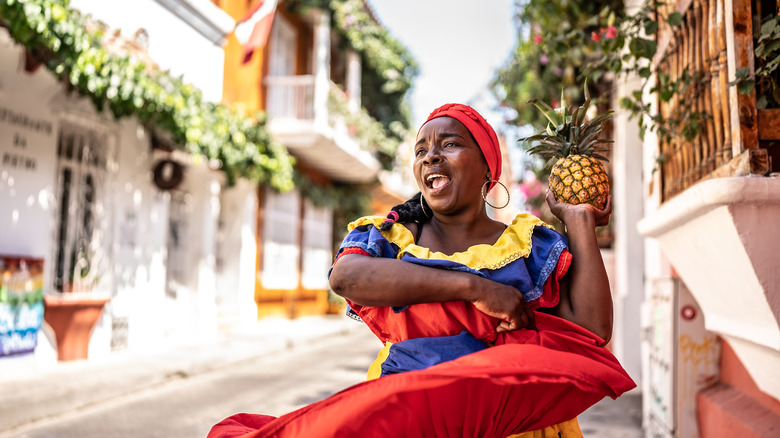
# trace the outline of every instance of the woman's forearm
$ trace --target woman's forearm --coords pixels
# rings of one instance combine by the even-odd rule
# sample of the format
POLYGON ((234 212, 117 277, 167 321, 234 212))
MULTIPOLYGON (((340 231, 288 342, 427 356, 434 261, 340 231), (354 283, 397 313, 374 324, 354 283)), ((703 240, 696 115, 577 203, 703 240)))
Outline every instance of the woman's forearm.
POLYGON ((394 259, 378 258, 352 254, 348 254, 341 257, 334 266, 330 278, 330 285, 335 293, 357 304, 365 306, 401 306, 429 302, 441 302, 461 300, 473 301, 479 298, 474 294, 479 282, 485 280, 471 274, 426 267, 394 259))
POLYGON ((613 321, 613 304, 610 290, 609 281, 595 234, 595 225, 593 217, 589 215, 577 215, 567 222, 567 237, 569 241, 569 249, 573 256, 573 261, 568 273, 568 300, 564 300, 563 305, 560 310, 561 316, 595 333, 607 341, 611 338, 613 321))

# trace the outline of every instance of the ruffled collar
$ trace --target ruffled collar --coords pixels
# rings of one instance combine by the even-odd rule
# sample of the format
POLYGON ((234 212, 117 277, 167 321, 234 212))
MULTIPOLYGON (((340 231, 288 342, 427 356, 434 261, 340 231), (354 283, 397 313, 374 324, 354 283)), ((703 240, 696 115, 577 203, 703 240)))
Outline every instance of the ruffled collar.
MULTIPOLYGON (((480 244, 469 247, 466 251, 449 255, 439 252, 434 252, 424 247, 415 244, 413 235, 406 227, 398 223, 394 224, 390 230, 382 233, 387 240, 399 248, 398 258, 409 255, 419 259, 429 259, 446 260, 462 264, 478 270, 483 269, 498 269, 520 258, 528 256, 531 252, 532 244, 531 236, 535 227, 540 226, 552 227, 533 215, 525 213, 518 215, 504 231, 494 244, 480 244)), ((378 229, 384 221, 384 217, 378 216, 374 217, 365 217, 350 223, 348 228, 350 231, 358 226, 370 224, 378 229)))

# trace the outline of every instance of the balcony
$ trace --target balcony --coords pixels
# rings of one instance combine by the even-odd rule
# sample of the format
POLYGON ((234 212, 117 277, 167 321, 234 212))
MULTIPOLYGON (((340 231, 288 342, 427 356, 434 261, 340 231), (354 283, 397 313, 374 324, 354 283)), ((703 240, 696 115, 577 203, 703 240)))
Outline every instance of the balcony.
MULTIPOLYGON (((327 176, 334 181, 353 183, 365 183, 375 180, 380 169, 380 165, 370 150, 372 146, 356 136, 356 128, 348 123, 344 114, 335 109, 349 107, 347 95, 337 86, 328 80, 327 98, 316 100, 317 92, 323 91, 316 88, 314 75, 288 76, 266 77, 264 83, 267 90, 266 114, 268 118, 267 127, 272 136, 287 147, 297 160, 327 176)), ((359 110, 353 107, 353 111, 359 115, 359 110)))
POLYGON ((776 253, 780 240, 776 225, 780 219, 780 177, 776 174, 780 167, 780 109, 758 109, 755 89, 749 94, 739 94, 736 86, 730 86, 740 68, 748 68, 752 74, 756 61, 753 50, 753 16, 762 4, 748 0, 680 0, 660 8, 659 13, 682 12, 684 19, 680 27, 661 29, 658 34, 658 53, 653 64, 657 73, 673 78, 688 74, 700 81, 698 86, 689 87, 685 94, 666 102, 658 102, 659 113, 667 118, 685 102, 704 115, 699 135, 691 142, 684 141, 682 136, 659 140, 658 151, 664 158, 658 177, 660 206, 640 221, 638 227, 641 234, 658 239, 662 249, 703 310, 707 328, 726 338, 761 389, 776 398, 780 398, 780 383, 775 375, 780 366, 780 281, 776 253))

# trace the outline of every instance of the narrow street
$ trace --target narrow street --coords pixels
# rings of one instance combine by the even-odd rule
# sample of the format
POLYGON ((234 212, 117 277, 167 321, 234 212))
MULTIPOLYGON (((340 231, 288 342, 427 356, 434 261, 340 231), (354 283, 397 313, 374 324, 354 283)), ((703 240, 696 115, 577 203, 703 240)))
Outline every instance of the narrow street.
POLYGON ((176 380, 130 396, 70 413, 39 423, 33 428, 20 431, 13 435, 0 435, 31 438, 102 438, 205 437, 211 426, 229 415, 240 412, 260 413, 278 416, 328 396, 364 379, 367 368, 382 345, 368 330, 354 330, 348 334, 335 336, 321 340, 307 348, 291 348, 241 365, 176 380))
MULTIPOLYGON (((279 416, 321 399, 363 380, 368 366, 374 359, 380 344, 368 330, 356 329, 300 344, 233 365, 202 373, 182 376, 131 394, 76 409, 29 424, 12 432, 0 433, 0 438, 148 438, 163 437, 204 438, 212 425, 230 415, 241 412, 260 413, 279 416)), ((614 438, 642 438, 640 394, 627 394, 615 401, 607 397, 578 418, 585 437, 614 438)))

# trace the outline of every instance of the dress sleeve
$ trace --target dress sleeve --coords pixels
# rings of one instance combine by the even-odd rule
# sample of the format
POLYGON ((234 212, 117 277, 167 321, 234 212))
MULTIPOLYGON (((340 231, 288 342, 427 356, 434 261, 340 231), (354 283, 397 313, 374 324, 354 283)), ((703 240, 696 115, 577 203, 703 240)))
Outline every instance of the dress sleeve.
POLYGON ((571 265, 572 255, 568 250, 564 249, 561 253, 554 270, 546 279, 543 286, 542 294, 535 302, 531 303, 534 308, 543 307, 554 307, 559 303, 560 295, 560 281, 566 273, 571 265))
MULTIPOLYGON (((398 254, 398 247, 394 244, 388 241, 382 233, 372 224, 366 224, 357 226, 350 231, 344 239, 334 259, 334 261, 328 273, 328 278, 330 277, 333 267, 343 255, 350 254, 358 254, 373 257, 396 258, 398 254)), ((357 312, 362 307, 346 299, 348 305, 346 315, 354 319, 361 320, 357 312)))
POLYGON ((353 253, 360 253, 374 257, 395 258, 398 254, 398 247, 387 240, 383 234, 372 224, 364 224, 356 227, 349 232, 342 242, 334 260, 334 264, 342 256, 344 252, 353 253), (355 249, 363 250, 357 252, 355 249))
POLYGON ((545 227, 535 227, 532 237, 532 250, 526 261, 526 265, 534 286, 535 296, 531 303, 533 307, 555 307, 559 301, 559 282, 567 272, 571 264, 572 255, 568 250, 568 243, 565 237, 556 231, 545 227))

